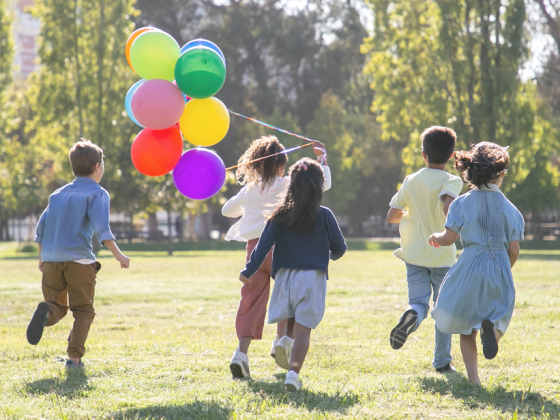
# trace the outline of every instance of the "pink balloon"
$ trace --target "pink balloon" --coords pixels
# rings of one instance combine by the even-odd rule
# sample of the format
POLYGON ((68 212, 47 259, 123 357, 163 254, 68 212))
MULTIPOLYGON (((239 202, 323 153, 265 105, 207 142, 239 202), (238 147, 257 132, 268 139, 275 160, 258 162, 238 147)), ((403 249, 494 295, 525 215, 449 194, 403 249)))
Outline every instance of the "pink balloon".
POLYGON ((184 111, 185 103, 184 99, 180 90, 171 82, 159 79, 146 80, 142 85, 137 88, 132 97, 131 104, 132 111, 135 117, 140 124, 147 128, 155 130, 162 130, 170 127, 176 124, 179 120, 184 111))

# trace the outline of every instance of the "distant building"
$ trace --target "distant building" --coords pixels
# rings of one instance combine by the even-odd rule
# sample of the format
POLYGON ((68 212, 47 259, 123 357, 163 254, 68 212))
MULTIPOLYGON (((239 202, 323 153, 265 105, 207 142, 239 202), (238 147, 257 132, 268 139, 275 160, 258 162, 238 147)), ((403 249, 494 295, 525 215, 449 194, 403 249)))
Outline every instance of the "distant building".
POLYGON ((12 4, 15 12, 14 17, 13 34, 13 38, 16 49, 15 48, 13 78, 22 78, 26 79, 30 74, 38 68, 37 37, 39 36, 41 24, 39 20, 35 18, 29 13, 25 11, 26 8, 33 5, 33 0, 12 0, 12 4))

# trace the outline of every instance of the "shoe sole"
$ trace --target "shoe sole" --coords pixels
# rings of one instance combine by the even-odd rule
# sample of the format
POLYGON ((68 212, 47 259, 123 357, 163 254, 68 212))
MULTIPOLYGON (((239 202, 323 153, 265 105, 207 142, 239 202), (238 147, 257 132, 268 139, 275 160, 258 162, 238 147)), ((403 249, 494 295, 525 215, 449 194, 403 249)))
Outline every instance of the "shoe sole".
POLYGON ((481 326, 482 328, 481 337, 483 349, 483 353, 486 359, 491 359, 495 358, 498 352, 498 343, 495 337, 494 328, 494 324, 489 320, 487 319, 482 322, 481 326))
POLYGON ((293 384, 287 383, 289 384, 285 384, 284 386, 287 392, 296 392, 299 390, 293 384))
POLYGON ((290 365, 289 364, 289 358, 287 354, 286 349, 282 346, 276 346, 275 351, 275 360, 277 365, 282 368, 286 370, 289 370, 290 365))
POLYGON ((43 334, 45 317, 47 316, 49 309, 49 305, 45 302, 41 302, 38 306, 32 317, 31 321, 29 323, 26 334, 28 342, 32 345, 37 345, 41 339, 43 334))
POLYGON ((415 310, 410 309, 404 313, 396 327, 391 331, 390 338, 390 344, 392 348, 396 350, 400 349, 404 345, 407 340, 409 328, 416 323, 418 316, 415 310))
POLYGON ((230 365, 230 370, 232 374, 233 379, 244 379, 248 377, 244 375, 243 369, 239 364, 233 363, 231 364, 230 365))

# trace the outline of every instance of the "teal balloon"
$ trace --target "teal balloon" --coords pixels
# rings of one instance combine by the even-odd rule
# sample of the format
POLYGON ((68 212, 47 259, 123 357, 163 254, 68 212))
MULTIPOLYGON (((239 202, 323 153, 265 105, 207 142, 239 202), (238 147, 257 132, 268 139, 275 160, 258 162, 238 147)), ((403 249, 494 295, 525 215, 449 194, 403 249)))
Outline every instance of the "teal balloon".
POLYGON ((204 99, 214 96, 221 88, 225 82, 226 70, 224 61, 218 53, 212 49, 204 46, 198 46, 189 49, 180 55, 175 67, 175 80, 180 90, 188 96, 195 99, 204 99))

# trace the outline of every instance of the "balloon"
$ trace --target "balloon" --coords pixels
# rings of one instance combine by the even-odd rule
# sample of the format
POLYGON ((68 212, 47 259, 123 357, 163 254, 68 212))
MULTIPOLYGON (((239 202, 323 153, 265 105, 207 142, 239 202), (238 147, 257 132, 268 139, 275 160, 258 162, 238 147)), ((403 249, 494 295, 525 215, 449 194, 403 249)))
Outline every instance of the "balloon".
POLYGON ((131 35, 130 35, 126 43, 125 52, 126 58, 128 63, 133 70, 135 69, 132 65, 130 58, 130 49, 133 42, 139 35, 145 32, 153 30, 160 31, 156 28, 152 27, 146 27, 135 30, 131 35))
POLYGON ((138 122, 134 115, 132 111, 131 104, 131 100, 133 95, 137 88, 145 82, 145 80, 141 80, 132 85, 131 87, 128 91, 125 98, 125 109, 127 114, 132 121, 136 124, 142 127, 144 127, 143 125, 138 122))
POLYGON ((147 80, 156 79, 162 79, 170 81, 174 81, 174 69, 180 54, 179 44, 168 34, 160 31, 151 30, 140 34, 132 43, 130 50, 130 56, 133 69, 143 78, 147 80))
POLYGON ((188 49, 186 52, 182 53, 177 62, 175 69, 175 79, 179 87, 186 95, 195 99, 204 99, 213 96, 220 90, 224 83, 226 74, 226 70, 225 65, 220 56, 213 50, 206 47, 200 46, 188 49))
POLYGON ((158 130, 144 129, 137 135, 132 144, 131 151, 132 162, 138 171, 147 176, 161 176, 171 171, 176 165, 181 157, 183 147, 183 143, 179 129, 176 125, 164 130, 158 130))
POLYGON ((226 173, 224 163, 218 155, 208 149, 199 148, 186 151, 181 157, 173 172, 173 180, 175 185, 179 192, 188 198, 196 200, 203 200, 213 196, 223 187, 225 180, 226 173))
POLYGON ((224 138, 228 131, 230 123, 229 112, 223 103, 215 97, 204 99, 193 99, 186 104, 183 114, 180 119, 180 123, 181 131, 187 141, 197 146, 202 146, 206 147, 211 146, 219 142, 224 138))
POLYGON ((148 128, 155 130, 161 130, 170 127, 178 122, 184 110, 185 104, 183 97, 179 89, 170 82, 159 79, 153 79, 144 82, 141 86, 138 87, 131 99, 131 107, 133 115, 139 123, 148 128))
POLYGON ((220 56, 224 62, 224 66, 225 64, 225 57, 224 55, 218 46, 212 42, 208 40, 204 39, 200 38, 202 39, 196 39, 191 41, 184 45, 181 49, 181 53, 183 53, 192 47, 201 46, 207 47, 213 50, 220 55, 220 56))

